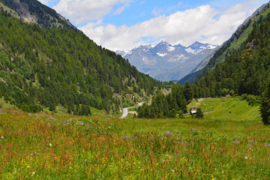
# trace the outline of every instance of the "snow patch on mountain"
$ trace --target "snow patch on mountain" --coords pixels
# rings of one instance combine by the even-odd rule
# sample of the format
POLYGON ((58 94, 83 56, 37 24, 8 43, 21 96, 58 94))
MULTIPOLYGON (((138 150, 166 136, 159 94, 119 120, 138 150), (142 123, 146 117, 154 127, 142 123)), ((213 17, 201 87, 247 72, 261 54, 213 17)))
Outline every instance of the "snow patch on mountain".
POLYGON ((188 53, 197 54, 197 51, 191 48, 188 48, 184 50, 188 52, 188 53))
POLYGON ((163 53, 157 53, 157 55, 161 57, 165 57, 167 54, 166 53, 162 54, 163 53))
POLYGON ((168 51, 174 51, 175 49, 175 47, 169 46, 167 48, 168 51))
POLYGON ((208 45, 207 48, 210 49, 214 49, 218 47, 219 46, 213 45, 208 45))

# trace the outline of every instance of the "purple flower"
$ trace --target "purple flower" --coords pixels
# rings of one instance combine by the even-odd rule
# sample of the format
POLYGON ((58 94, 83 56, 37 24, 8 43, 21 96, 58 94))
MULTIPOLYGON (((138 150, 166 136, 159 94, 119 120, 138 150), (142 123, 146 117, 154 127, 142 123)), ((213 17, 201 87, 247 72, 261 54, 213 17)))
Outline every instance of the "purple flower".
POLYGON ((78 121, 77 124, 84 125, 84 123, 80 121, 78 121))
POLYGON ((32 116, 32 114, 30 113, 27 114, 30 116, 32 116))
POLYGON ((185 143, 183 142, 179 142, 179 144, 185 145, 185 143))
POLYGON ((266 142, 265 147, 270 147, 270 144, 268 142, 267 144, 266 142))
POLYGON ((163 134, 168 135, 172 135, 174 134, 170 131, 165 131, 165 133, 163 134))
POLYGON ((236 140, 234 141, 232 142, 237 144, 238 143, 240 143, 240 141, 236 140))
POLYGON ((248 146, 253 146, 253 145, 249 143, 248 146))
POLYGON ((149 140, 154 140, 156 138, 153 137, 151 138, 147 139, 149 140))
POLYGON ((132 138, 128 136, 125 136, 121 138, 127 139, 131 139, 132 138))

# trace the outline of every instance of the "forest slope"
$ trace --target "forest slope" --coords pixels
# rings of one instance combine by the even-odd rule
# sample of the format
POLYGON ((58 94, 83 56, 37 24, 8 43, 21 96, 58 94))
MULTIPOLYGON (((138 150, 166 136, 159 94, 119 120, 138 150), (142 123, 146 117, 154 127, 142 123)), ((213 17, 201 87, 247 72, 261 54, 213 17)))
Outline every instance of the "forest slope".
POLYGON ((254 23, 257 23, 257 26, 260 22, 260 19, 265 18, 269 15, 270 11, 269 7, 269 3, 267 4, 266 4, 261 7, 239 27, 229 40, 224 43, 215 53, 208 63, 199 74, 195 72, 194 71, 179 81, 178 83, 185 84, 186 81, 192 82, 197 81, 201 78, 206 75, 206 73, 211 71, 215 69, 216 65, 224 62, 226 58, 232 54, 236 51, 243 45, 244 45, 246 40, 247 40, 248 36, 251 32, 253 28, 254 23), (194 79, 194 74, 198 74, 195 78, 194 79))
POLYGON ((108 111, 115 109, 118 110, 121 103, 119 97, 126 94, 131 94, 132 99, 136 101, 134 93, 145 95, 155 94, 155 88, 161 88, 165 85, 140 72, 126 60, 113 52, 96 45, 93 41, 83 34, 69 29, 41 28, 36 24, 32 25, 24 22, 12 16, 2 8, 0 9, 0 97, 4 96, 5 100, 23 110, 35 112, 47 107, 53 112, 59 104, 67 108, 69 113, 78 114, 89 114, 89 105, 100 109, 104 108, 108 111))

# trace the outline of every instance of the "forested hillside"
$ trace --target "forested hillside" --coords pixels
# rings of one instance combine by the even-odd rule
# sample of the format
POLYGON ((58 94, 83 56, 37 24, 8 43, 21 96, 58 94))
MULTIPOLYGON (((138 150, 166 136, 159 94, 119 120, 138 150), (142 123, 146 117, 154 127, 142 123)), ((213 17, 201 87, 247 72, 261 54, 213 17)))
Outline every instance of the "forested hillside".
POLYGON ((69 29, 57 29, 53 28, 45 29, 36 24, 32 25, 15 18, 2 8, 0 10, 0 97, 4 96, 5 100, 25 111, 36 112, 48 106, 51 111, 54 111, 57 105, 61 105, 68 109, 69 113, 90 115, 89 107, 92 106, 100 109, 104 108, 108 111, 112 109, 119 110, 120 100, 118 97, 127 93, 132 94, 133 91, 142 94, 154 94, 156 88, 161 89, 165 84, 155 80, 148 76, 140 72, 126 60, 113 52, 96 45, 93 41, 83 34, 69 29))
POLYGON ((253 24, 253 29, 247 38, 246 42, 233 54, 227 57, 223 64, 217 64, 214 71, 207 72, 205 76, 195 83, 194 88, 193 86, 194 97, 210 97, 220 96, 226 94, 249 94, 256 95, 260 96, 266 89, 270 79, 270 18, 268 13, 267 18, 262 16, 257 20, 253 24))
POLYGON ((249 34, 250 34, 253 28, 255 22, 258 26, 259 24, 261 19, 268 17, 270 12, 269 6, 269 2, 268 4, 266 4, 261 7, 239 27, 229 40, 224 43, 216 52, 209 62, 203 69, 201 72, 191 73, 179 81, 178 83, 185 84, 186 81, 189 81, 191 83, 199 80, 206 75, 206 73, 211 71, 215 69, 217 64, 220 64, 224 62, 227 57, 234 53, 245 44, 249 34))

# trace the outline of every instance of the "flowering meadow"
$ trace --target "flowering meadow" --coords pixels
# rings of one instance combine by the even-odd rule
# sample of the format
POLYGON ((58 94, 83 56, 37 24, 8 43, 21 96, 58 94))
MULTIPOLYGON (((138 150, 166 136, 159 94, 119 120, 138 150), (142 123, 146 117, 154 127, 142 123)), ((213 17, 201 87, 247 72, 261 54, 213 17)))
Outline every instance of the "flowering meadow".
POLYGON ((195 119, 135 119, 131 118, 125 119, 98 117, 84 117, 63 115, 33 114, 16 111, 0 110, 0 179, 107 179, 124 179, 128 180, 137 179, 208 179, 235 179, 270 179, 270 128, 262 125, 260 121, 250 120, 243 122, 205 119, 201 120, 195 119))

